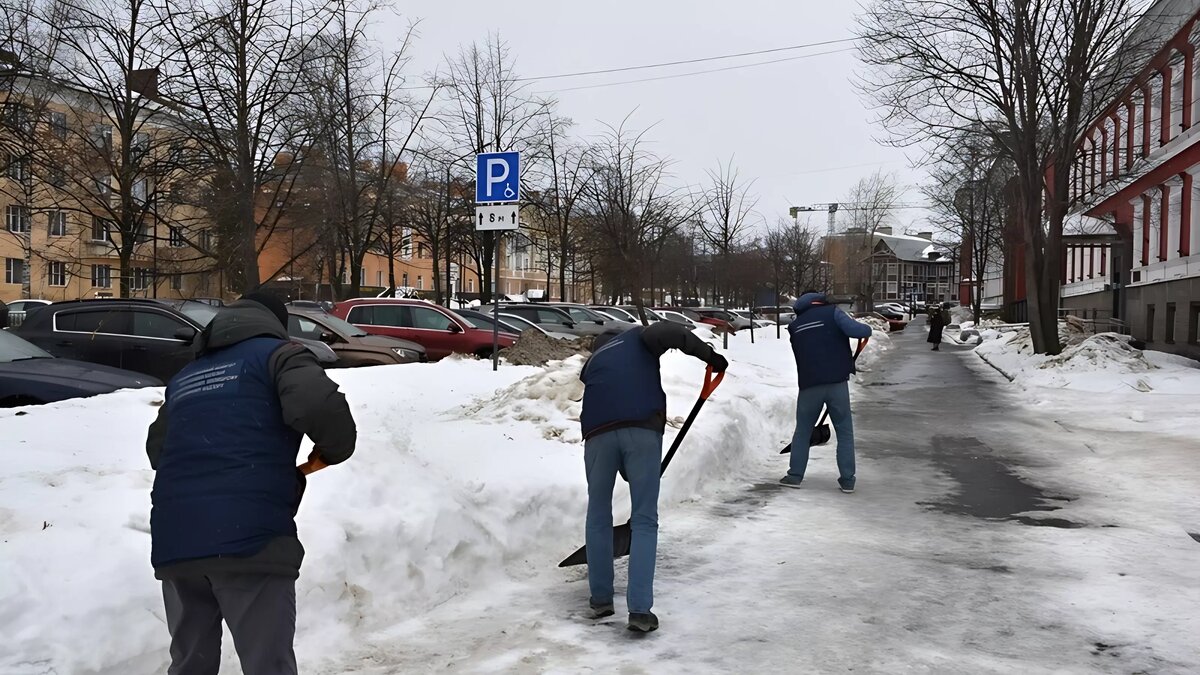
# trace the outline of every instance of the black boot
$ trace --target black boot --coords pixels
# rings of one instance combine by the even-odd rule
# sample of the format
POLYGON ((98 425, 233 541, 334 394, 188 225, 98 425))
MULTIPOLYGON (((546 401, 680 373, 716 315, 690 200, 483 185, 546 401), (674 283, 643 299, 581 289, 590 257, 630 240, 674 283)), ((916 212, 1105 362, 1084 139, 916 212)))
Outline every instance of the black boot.
POLYGON ((628 630, 640 632, 651 632, 657 630, 659 623, 657 616, 650 611, 645 613, 630 613, 627 626, 628 630))

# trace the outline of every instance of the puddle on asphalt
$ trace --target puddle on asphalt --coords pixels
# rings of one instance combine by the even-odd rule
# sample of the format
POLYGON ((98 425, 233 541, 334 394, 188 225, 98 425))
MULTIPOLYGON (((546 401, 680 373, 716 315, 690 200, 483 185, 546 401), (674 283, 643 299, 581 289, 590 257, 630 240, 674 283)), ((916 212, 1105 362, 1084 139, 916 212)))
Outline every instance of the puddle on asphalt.
POLYGON ((939 502, 917 502, 941 512, 984 519, 1016 522, 1024 525, 1070 529, 1083 528, 1085 524, 1058 517, 1041 518, 1028 514, 1032 513, 1057 511, 1060 507, 1053 502, 1069 502, 1070 498, 1047 493, 1025 481, 1003 462, 994 457, 994 452, 975 437, 934 436, 932 440, 930 459, 959 485, 957 493, 939 502))

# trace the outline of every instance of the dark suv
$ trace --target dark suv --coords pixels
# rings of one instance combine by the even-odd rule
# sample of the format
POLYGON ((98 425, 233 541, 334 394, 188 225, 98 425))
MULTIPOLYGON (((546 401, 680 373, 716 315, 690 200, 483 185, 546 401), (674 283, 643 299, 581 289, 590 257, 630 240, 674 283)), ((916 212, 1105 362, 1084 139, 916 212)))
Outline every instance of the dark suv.
POLYGON ((57 357, 90 362, 147 374, 165 381, 193 360, 192 341, 198 331, 198 326, 184 315, 161 303, 151 300, 129 299, 101 299, 60 302, 49 305, 30 315, 14 332, 57 357))

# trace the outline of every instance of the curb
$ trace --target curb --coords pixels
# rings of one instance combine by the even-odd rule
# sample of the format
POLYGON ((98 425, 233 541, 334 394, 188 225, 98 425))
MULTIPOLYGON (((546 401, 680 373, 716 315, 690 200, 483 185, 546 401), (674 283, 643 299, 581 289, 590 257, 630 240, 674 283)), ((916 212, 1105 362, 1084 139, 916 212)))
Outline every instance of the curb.
POLYGON ((973 350, 973 353, 985 363, 1005 377, 1010 382, 1015 382, 1015 376, 1011 375, 1003 369, 988 359, 983 355, 973 350))

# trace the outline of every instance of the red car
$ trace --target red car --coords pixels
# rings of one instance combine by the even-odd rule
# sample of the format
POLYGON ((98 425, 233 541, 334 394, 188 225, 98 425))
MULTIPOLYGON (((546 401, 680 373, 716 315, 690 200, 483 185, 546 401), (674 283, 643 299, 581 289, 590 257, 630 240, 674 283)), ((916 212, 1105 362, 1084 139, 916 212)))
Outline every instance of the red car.
POLYGON ((737 328, 729 321, 724 318, 732 316, 722 310, 709 308, 663 307, 656 307, 655 310, 663 310, 672 311, 682 314, 696 323, 702 323, 712 326, 714 331, 718 334, 722 332, 735 333, 737 328))
MULTIPOLYGON (((386 298, 361 298, 337 303, 331 313, 372 334, 389 336, 411 341, 425 347, 429 360, 439 360, 453 353, 470 354, 483 358, 491 358, 493 334, 491 330, 479 330, 450 310, 434 304, 417 300, 386 298)), ((499 347, 503 349, 513 345, 518 336, 502 331, 499 335, 499 347)))

